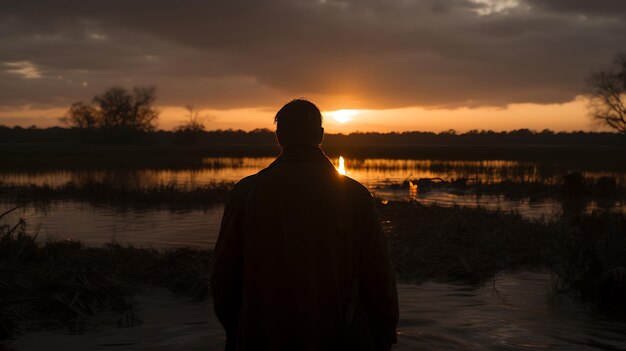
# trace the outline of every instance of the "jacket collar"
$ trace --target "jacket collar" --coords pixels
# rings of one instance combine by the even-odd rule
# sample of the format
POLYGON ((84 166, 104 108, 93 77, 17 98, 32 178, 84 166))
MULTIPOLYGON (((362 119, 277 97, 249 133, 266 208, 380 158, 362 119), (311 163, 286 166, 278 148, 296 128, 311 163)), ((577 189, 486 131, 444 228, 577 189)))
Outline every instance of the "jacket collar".
POLYGON ((290 146, 288 147, 283 147, 281 154, 279 157, 280 158, 287 162, 294 161, 317 161, 315 160, 327 159, 322 149, 318 146, 290 146))
POLYGON ((311 163, 321 163, 326 164, 334 169, 334 166, 328 157, 324 153, 322 149, 318 146, 290 146, 288 147, 283 147, 282 151, 278 158, 270 165, 270 167, 280 163, 304 162, 311 163))

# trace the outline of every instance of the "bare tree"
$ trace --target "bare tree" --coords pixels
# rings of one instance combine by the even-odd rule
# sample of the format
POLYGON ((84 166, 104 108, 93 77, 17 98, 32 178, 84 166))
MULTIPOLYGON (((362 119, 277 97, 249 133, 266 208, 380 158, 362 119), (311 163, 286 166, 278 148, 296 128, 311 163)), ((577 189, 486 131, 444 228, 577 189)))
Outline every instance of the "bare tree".
POLYGON ((593 120, 597 123, 611 128, 626 136, 626 55, 617 55, 613 65, 610 69, 590 74, 587 84, 590 89, 590 95, 589 112, 593 120))
POLYGON ((174 129, 178 132, 195 133, 205 131, 205 126, 204 124, 209 117, 207 116, 201 116, 199 111, 192 105, 189 105, 185 107, 188 112, 187 119, 188 120, 181 125, 174 129))
POLYGON ((95 129, 98 125, 98 112, 93 106, 85 104, 81 102, 77 102, 72 104, 65 116, 60 118, 61 122, 70 126, 75 127, 82 130, 86 130, 95 129))
POLYGON ((131 93, 127 89, 120 87, 111 87, 101 94, 94 97, 91 104, 86 104, 79 102, 73 104, 61 121, 73 127, 81 129, 100 129, 147 132, 155 129, 159 113, 154 109, 153 104, 156 99, 156 89, 153 87, 135 87, 131 93))
POLYGON ((132 94, 124 88, 120 87, 112 87, 100 95, 94 97, 93 102, 99 111, 100 127, 106 129, 115 129, 139 131, 154 131, 158 113, 152 105, 156 99, 156 89, 153 87, 134 87, 132 94))
POLYGON ((189 144, 194 145, 199 143, 202 134, 205 130, 204 122, 211 118, 208 116, 202 116, 198 110, 189 104, 186 108, 188 112, 186 121, 181 125, 175 128, 175 143, 180 144, 189 144))

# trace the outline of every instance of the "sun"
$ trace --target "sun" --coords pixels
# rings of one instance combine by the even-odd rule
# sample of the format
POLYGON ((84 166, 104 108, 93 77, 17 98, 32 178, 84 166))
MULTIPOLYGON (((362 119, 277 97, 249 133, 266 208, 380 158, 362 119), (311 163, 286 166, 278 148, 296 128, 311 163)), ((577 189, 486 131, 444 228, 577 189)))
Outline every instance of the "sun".
POLYGON ((334 111, 328 112, 325 114, 331 117, 336 121, 342 124, 344 124, 352 120, 352 118, 360 113, 360 111, 355 109, 342 109, 334 111))

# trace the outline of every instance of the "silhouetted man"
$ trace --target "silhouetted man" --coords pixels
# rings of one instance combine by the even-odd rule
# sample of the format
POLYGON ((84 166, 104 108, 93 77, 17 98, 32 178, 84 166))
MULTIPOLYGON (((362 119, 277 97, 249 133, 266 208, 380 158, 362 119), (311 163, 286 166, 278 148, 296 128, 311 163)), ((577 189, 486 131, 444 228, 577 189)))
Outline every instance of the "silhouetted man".
POLYGON ((294 100, 284 106, 275 117, 277 137, 283 152, 269 167, 240 181, 234 188, 225 210, 214 256, 214 264, 211 282, 215 312, 226 332, 228 350, 388 350, 395 341, 398 310, 396 286, 386 242, 376 215, 372 197, 366 188, 350 178, 340 175, 319 147, 323 138, 321 113, 315 105, 305 100, 294 100))

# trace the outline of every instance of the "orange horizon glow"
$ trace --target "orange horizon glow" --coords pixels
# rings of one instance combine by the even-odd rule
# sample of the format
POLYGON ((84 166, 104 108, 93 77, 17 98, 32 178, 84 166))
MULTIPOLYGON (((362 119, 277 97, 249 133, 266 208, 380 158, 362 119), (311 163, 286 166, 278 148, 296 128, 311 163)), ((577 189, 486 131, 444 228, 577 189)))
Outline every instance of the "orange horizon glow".
MULTIPOLYGON (((526 128, 539 131, 546 129, 557 131, 596 130, 587 113, 587 100, 580 95, 575 100, 560 104, 512 104, 505 107, 490 107, 443 109, 429 109, 417 106, 393 109, 354 109, 349 107, 333 110, 323 110, 324 126, 327 133, 377 132, 431 131, 440 132, 452 129, 458 132, 466 132, 472 130, 484 130, 505 131, 526 128)), ((263 128, 274 130, 273 118, 276 111, 265 108, 242 108, 226 110, 200 109, 200 114, 206 117, 206 130, 229 129, 239 129, 247 131, 263 128)), ((28 127, 34 125, 41 127, 60 126, 58 119, 66 113, 66 108, 37 109, 32 106, 13 110, 0 110, 0 125, 28 127)), ((170 130, 186 121, 187 112, 184 107, 156 106, 160 113, 157 129, 170 130)))

